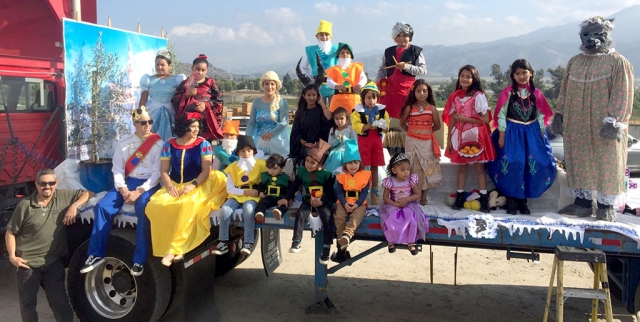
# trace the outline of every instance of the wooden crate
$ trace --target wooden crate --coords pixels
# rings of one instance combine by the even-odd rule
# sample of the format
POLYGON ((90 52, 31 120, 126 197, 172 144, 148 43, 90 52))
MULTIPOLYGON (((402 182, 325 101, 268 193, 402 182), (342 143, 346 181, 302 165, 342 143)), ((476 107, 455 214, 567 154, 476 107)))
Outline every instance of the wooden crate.
POLYGON ((252 104, 252 103, 247 102, 243 102, 242 105, 242 112, 245 116, 249 116, 251 112, 252 104))

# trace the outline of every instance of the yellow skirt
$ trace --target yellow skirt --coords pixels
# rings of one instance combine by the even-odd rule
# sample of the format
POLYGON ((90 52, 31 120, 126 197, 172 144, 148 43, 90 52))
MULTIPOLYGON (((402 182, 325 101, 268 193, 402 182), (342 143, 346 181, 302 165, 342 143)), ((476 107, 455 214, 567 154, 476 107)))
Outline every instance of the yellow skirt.
MULTIPOLYGON (((184 254, 192 250, 200 244, 209 236, 211 223, 209 215, 211 211, 219 209, 226 199, 227 195, 226 188, 226 175, 219 171, 211 171, 207 180, 189 193, 176 198, 169 195, 165 187, 157 191, 151 198, 145 209, 146 214, 150 222, 151 239, 154 256, 162 257, 168 254, 184 254)), ((179 190, 188 183, 182 184, 172 183, 179 190)))

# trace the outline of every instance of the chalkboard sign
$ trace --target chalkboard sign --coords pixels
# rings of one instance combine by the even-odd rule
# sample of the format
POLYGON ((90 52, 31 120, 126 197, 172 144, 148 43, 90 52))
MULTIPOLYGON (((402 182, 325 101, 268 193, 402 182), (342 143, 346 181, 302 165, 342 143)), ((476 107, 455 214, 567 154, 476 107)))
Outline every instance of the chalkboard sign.
POLYGON ((280 243, 279 229, 267 228, 261 228, 261 234, 262 260, 265 273, 268 276, 276 270, 280 266, 283 261, 280 243))

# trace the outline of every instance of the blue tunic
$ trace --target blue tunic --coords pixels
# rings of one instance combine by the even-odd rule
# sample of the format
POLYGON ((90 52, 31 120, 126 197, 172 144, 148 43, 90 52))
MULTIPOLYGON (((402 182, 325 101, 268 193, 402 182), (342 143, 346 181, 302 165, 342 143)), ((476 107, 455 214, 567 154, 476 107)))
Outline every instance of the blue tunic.
POLYGON ((164 144, 161 155, 161 160, 171 160, 171 168, 169 172, 169 176, 172 181, 179 184, 190 182, 198 177, 202 170, 202 164, 201 159, 206 156, 211 156, 213 153, 211 144, 202 137, 198 137, 191 145, 179 145, 174 137, 164 144))

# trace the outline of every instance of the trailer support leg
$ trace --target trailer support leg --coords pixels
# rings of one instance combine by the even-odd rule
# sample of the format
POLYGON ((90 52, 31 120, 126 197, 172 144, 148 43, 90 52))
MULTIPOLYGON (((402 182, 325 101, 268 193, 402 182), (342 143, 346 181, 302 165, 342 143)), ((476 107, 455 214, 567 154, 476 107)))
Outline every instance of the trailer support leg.
POLYGON ((454 255, 454 285, 457 285, 457 273, 458 255, 458 245, 456 245, 456 249, 454 255))
POLYGON ((434 255, 432 249, 432 244, 429 244, 430 258, 430 283, 433 284, 434 266, 434 255))
POLYGON ((325 315, 331 316, 335 314, 337 309, 328 297, 327 290, 328 281, 327 276, 327 266, 319 263, 319 259, 322 253, 324 242, 324 238, 322 233, 315 234, 315 255, 314 259, 315 265, 315 280, 314 284, 315 290, 315 300, 312 304, 308 306, 305 312, 306 314, 325 315))

